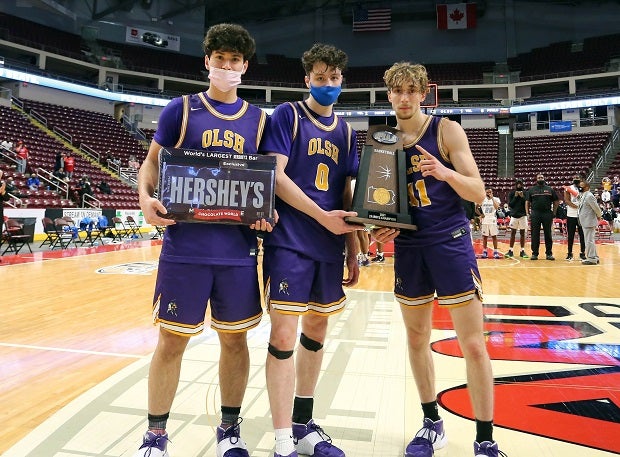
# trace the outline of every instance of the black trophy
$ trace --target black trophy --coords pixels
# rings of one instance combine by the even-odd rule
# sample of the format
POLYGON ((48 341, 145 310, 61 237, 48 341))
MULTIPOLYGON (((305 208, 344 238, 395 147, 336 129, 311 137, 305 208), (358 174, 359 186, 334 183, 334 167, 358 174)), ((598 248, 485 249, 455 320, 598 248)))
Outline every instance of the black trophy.
POLYGON ((387 125, 369 126, 365 145, 362 150, 359 169, 354 191, 352 210, 357 212, 359 216, 346 218, 347 222, 375 226, 390 227, 402 229, 415 230, 416 226, 411 223, 411 217, 408 212, 408 197, 406 175, 405 153, 403 149, 403 142, 399 131, 387 125))

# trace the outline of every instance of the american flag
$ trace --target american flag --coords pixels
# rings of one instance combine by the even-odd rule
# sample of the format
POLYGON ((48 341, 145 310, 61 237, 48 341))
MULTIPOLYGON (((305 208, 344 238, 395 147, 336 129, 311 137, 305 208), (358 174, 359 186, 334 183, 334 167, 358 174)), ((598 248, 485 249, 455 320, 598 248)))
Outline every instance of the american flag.
POLYGON ((353 10, 353 32, 363 32, 386 31, 391 31, 391 8, 381 8, 367 9, 359 7, 353 10))

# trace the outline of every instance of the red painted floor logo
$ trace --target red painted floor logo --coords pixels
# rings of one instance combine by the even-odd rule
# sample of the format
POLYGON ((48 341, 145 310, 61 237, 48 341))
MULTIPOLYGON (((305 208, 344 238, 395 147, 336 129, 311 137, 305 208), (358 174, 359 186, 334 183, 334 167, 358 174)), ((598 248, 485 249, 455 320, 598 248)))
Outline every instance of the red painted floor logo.
MULTIPOLYGON (((520 316, 552 317, 559 320, 487 319, 484 325, 488 332, 488 351, 493 360, 531 361, 596 366, 596 368, 579 369, 499 378, 495 378, 495 425, 614 453, 620 453, 620 391, 620 344, 578 343, 579 339, 602 334, 601 330, 590 323, 561 320, 571 312, 561 307, 492 305, 494 314, 520 316)), ((442 392, 438 396, 441 406, 452 413, 474 420, 467 389, 464 384, 442 392)), ((431 344, 434 351, 448 356, 463 357, 456 339, 447 339, 431 344)), ((616 317, 599 311, 610 307, 620 309, 618 305, 586 303, 579 306, 599 318, 616 317)), ((435 328, 450 328, 446 312, 436 307, 435 328)))

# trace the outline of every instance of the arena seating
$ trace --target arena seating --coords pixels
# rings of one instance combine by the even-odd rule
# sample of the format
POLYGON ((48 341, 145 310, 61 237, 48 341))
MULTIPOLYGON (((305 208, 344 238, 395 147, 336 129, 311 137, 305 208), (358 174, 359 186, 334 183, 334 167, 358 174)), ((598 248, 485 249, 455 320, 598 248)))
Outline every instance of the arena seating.
MULTIPOLYGON (((43 129, 37 127, 28 120, 27 116, 15 109, 0 106, 0 129, 7 139, 15 142, 21 138, 30 150, 27 173, 40 168, 52 173, 57 152, 62 151, 66 153, 71 152, 76 158, 74 176, 69 185, 74 187, 81 176, 88 176, 95 193, 95 197, 101 200, 103 208, 116 208, 121 209, 138 208, 137 192, 131 187, 125 184, 103 169, 97 164, 92 163, 86 158, 77 154, 43 129), (104 178, 109 184, 113 191, 112 195, 101 194, 95 187, 104 178)), ((0 164, 5 171, 7 177, 12 176, 22 195, 22 204, 30 208, 43 207, 66 207, 77 206, 72 200, 71 196, 59 195, 52 191, 42 189, 35 192, 28 190, 25 183, 27 178, 27 174, 18 173, 7 164, 0 164)), ((145 153, 142 148, 142 158, 145 153)))

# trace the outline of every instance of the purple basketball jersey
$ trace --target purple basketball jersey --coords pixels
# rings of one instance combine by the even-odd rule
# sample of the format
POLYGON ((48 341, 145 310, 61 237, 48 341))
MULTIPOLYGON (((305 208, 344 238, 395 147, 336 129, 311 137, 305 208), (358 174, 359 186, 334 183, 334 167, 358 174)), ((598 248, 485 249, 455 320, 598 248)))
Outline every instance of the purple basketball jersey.
MULTIPOLYGON (((230 152, 238 154, 256 154, 268 119, 265 112, 241 99, 231 104, 221 103, 208 98, 204 92, 174 99, 162 110, 157 131, 153 140, 162 146, 230 152)), ((256 232, 243 225, 203 224, 178 222, 166 229, 160 258, 173 262, 228 265, 256 265, 256 232)))
MULTIPOLYGON (((285 169, 286 174, 307 195, 325 211, 343 209, 343 195, 347 178, 356 176, 359 163, 354 132, 348 123, 341 120, 334 114, 329 117, 322 117, 311 111, 304 102, 284 103, 277 107, 272 115, 270 126, 265 133, 262 150, 286 155, 289 159, 285 169)), ((342 261, 345 240, 344 236, 331 233, 312 218, 292 207, 276 197, 276 208, 279 214, 279 222, 265 240, 265 246, 275 246, 297 251, 313 259, 321 261, 338 262, 342 261)))
POLYGON ((448 168, 455 169, 438 141, 441 128, 441 117, 429 116, 418 138, 411 143, 403 146, 406 153, 407 179, 409 199, 409 211, 413 224, 417 225, 418 231, 401 231, 401 235, 395 240, 396 245, 425 245, 442 242, 453 238, 466 235, 461 229, 469 231, 469 224, 462 206, 460 197, 450 185, 431 176, 423 177, 419 165, 424 156, 414 147, 418 144, 435 157, 448 168))

